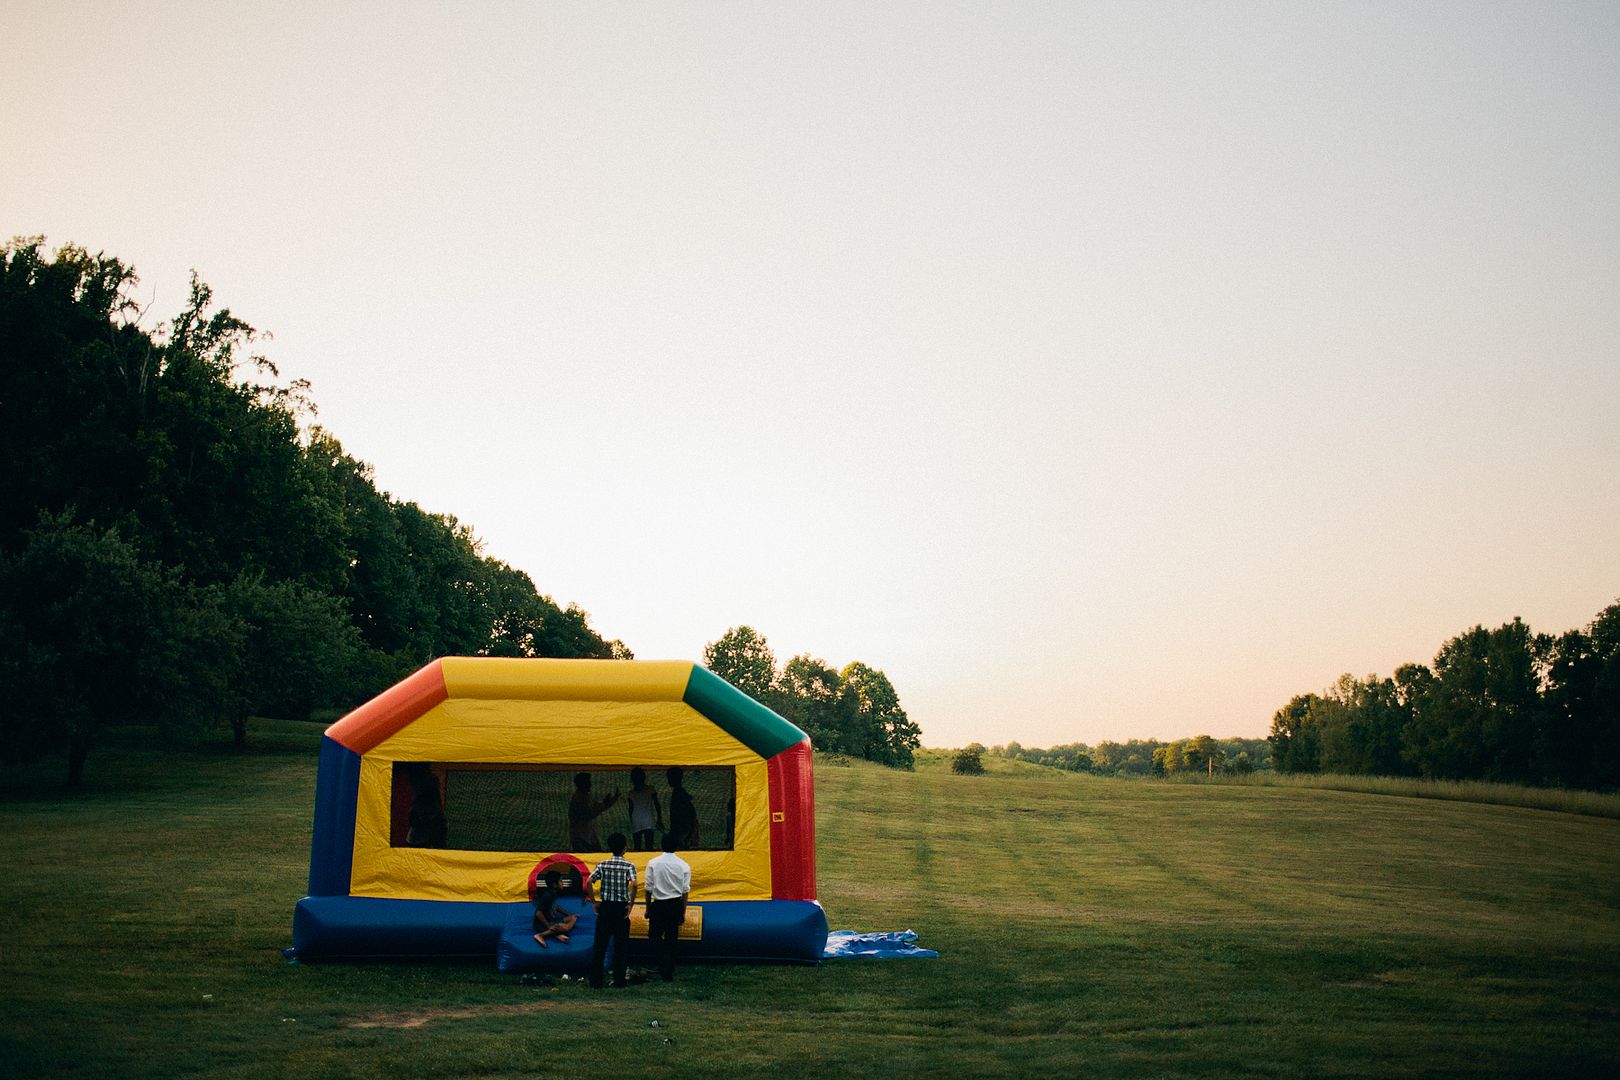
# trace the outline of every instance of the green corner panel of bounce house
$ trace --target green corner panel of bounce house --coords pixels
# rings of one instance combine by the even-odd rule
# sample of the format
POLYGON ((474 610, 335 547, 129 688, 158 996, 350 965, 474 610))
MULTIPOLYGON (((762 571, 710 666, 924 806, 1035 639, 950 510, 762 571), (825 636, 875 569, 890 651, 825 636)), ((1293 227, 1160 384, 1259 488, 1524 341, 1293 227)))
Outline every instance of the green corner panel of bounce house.
MULTIPOLYGON (((606 850, 574 850, 583 837, 569 830, 568 788, 589 777, 629 779, 651 789, 674 827, 676 788, 690 809, 691 832, 678 847, 693 869, 692 893, 676 950, 681 959, 819 963, 827 942, 827 919, 816 897, 812 758, 809 740, 797 727, 699 665, 682 662, 445 657, 431 663, 334 723, 323 736, 318 767, 308 892, 294 910, 292 959, 321 959, 493 955, 502 971, 584 971, 590 963, 595 914, 578 894, 579 878, 606 850), (575 891, 557 902, 578 919, 568 942, 539 947, 532 938, 533 890, 543 868, 574 868, 575 891)), ((630 955, 651 955, 644 917, 639 908, 632 915, 630 955)), ((627 851, 641 882, 654 851, 627 851)), ((627 797, 616 818, 632 824, 627 797)))

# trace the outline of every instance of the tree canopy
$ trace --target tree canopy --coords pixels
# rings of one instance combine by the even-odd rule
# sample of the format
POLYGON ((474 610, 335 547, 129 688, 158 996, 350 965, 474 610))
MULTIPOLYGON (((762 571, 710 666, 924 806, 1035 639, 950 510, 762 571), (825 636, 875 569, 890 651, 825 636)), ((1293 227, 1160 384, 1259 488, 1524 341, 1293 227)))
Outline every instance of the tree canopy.
POLYGON ((306 716, 317 708, 350 708, 440 654, 628 658, 627 648, 594 632, 584 611, 555 604, 524 573, 485 555, 469 526, 376 489, 371 467, 346 454, 335 436, 314 425, 307 384, 281 381, 275 367, 252 351, 257 335, 194 277, 185 310, 148 331, 132 295, 138 276, 118 260, 69 245, 49 256, 40 238, 24 238, 0 248, 0 696, 0 759, 16 761, 64 751, 75 783, 99 727, 147 723, 164 736, 183 737, 225 720, 242 740, 248 715, 306 716))
POLYGON ((703 650, 707 668, 764 702, 805 731, 818 749, 865 758, 893 767, 911 768, 920 740, 920 728, 906 715, 894 686, 883 672, 856 660, 837 671, 822 660, 806 654, 795 656, 779 669, 766 638, 749 625, 731 628, 703 650))
POLYGON ((1279 771, 1400 775, 1558 785, 1600 789, 1620 787, 1620 604, 1619 600, 1599 613, 1588 626, 1555 636, 1536 634, 1518 618, 1493 630, 1478 625, 1444 642, 1431 665, 1404 664, 1389 678, 1344 676, 1324 692, 1296 696, 1273 717, 1270 742, 1279 771))
POLYGON ((1270 747, 1265 739, 1225 738, 1199 735, 1191 738, 1167 742, 1151 739, 1120 742, 1105 740, 1094 745, 1079 743, 1061 744, 1046 748, 1026 747, 1015 741, 989 748, 988 754, 1072 771, 1123 777, 1162 776, 1191 772, 1218 773, 1243 773, 1270 768, 1270 747))

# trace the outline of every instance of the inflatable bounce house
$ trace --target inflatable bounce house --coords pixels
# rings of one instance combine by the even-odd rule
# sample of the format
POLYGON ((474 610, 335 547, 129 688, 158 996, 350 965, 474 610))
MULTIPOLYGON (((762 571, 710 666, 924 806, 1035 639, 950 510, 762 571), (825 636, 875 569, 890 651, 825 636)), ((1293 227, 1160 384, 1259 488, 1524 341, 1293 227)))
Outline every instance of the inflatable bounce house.
MULTIPOLYGON (((495 955, 503 971, 587 969, 595 916, 580 894, 581 879, 607 854, 600 839, 617 831, 631 838, 629 805, 654 803, 662 828, 674 827, 676 803, 682 806, 678 850, 692 868, 692 893, 677 949, 683 960, 820 961, 828 926, 816 896, 811 744, 802 731, 706 669, 691 663, 600 660, 444 658, 425 667, 328 727, 321 743, 308 892, 295 908, 293 958, 495 955), (550 869, 564 909, 581 915, 569 941, 540 948, 532 938, 532 893, 550 869), (596 817, 581 823, 580 799, 596 817)), ((641 832, 642 850, 627 851, 644 886, 646 864, 662 847, 641 832)), ((632 912, 631 957, 650 945, 641 903, 632 912)))

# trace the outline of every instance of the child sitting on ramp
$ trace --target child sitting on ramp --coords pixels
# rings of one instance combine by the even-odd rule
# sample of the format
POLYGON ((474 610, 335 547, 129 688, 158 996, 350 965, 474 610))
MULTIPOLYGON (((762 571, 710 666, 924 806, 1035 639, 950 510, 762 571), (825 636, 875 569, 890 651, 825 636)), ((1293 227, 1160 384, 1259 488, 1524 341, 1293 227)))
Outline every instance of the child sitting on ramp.
POLYGON ((554 938, 560 943, 568 943, 568 934, 576 925, 578 916, 558 908, 556 902, 561 894, 559 871, 551 870, 544 874, 544 886, 536 891, 534 902, 535 907, 533 919, 534 939, 541 948, 547 948, 547 938, 554 938))

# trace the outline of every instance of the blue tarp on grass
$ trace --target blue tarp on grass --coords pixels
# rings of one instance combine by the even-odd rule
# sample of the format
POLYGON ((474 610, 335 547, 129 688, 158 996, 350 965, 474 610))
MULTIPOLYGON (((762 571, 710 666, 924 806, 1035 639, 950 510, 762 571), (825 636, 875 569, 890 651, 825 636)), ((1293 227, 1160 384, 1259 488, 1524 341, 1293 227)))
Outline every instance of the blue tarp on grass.
POLYGON ((930 958, 939 956, 937 951, 920 948, 914 944, 917 938, 915 931, 908 930, 897 932, 873 932, 833 931, 829 933, 823 955, 823 959, 850 958, 930 958))

